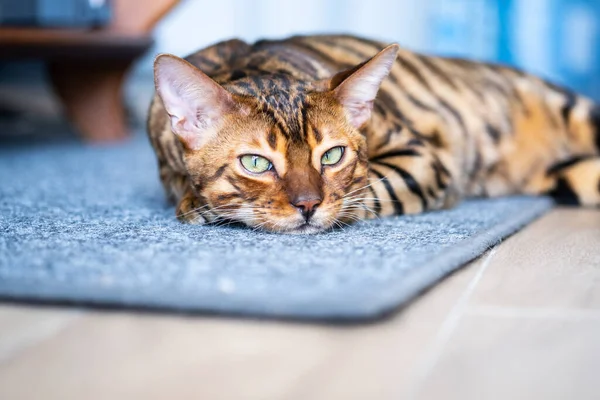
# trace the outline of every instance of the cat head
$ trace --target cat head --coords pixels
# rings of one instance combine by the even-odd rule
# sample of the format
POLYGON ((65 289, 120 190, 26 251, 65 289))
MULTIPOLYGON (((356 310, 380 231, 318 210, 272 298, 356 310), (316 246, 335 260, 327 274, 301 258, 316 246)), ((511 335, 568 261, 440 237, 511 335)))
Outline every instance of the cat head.
POLYGON ((171 55, 159 55, 155 62, 155 85, 171 123, 171 129, 182 145, 186 167, 195 190, 219 219, 232 220, 270 231, 289 233, 310 233, 320 231, 361 218, 364 212, 358 199, 368 183, 368 165, 366 141, 361 131, 370 118, 372 107, 380 85, 390 71, 399 49, 397 45, 391 45, 369 60, 351 69, 337 74, 329 79, 311 82, 300 81, 283 74, 250 76, 221 85, 184 60, 171 55))

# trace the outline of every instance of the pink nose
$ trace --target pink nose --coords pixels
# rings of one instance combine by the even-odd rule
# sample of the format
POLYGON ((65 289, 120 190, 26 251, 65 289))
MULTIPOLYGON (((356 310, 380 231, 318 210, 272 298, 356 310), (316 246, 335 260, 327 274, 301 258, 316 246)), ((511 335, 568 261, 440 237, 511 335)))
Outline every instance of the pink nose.
POLYGON ((291 204, 299 210, 307 221, 314 213, 317 206, 321 203, 321 199, 302 199, 291 204))

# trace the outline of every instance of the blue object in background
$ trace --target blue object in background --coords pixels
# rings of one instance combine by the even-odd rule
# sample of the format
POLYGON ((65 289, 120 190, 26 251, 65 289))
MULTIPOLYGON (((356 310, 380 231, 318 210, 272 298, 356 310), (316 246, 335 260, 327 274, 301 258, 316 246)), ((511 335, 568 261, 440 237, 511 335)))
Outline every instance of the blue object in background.
POLYGON ((600 0, 555 0, 551 12, 553 22, 556 26, 556 36, 549 41, 552 47, 551 56, 553 71, 556 77, 580 92, 600 100, 600 0))
POLYGON ((5 26, 62 27, 89 27, 104 26, 110 22, 111 14, 111 5, 109 0, 0 0, 0 25, 5 26))
MULTIPOLYGON (((183 55, 226 38, 237 37, 250 41, 265 37, 276 38, 297 34, 345 32, 390 41, 396 41, 406 47, 422 52, 459 56, 513 65, 574 89, 600 101, 600 0, 421 0, 371 0, 367 2, 356 0, 304 0, 300 3, 275 0, 225 0, 209 3, 190 0, 184 3, 160 23, 156 32, 157 44, 156 52, 172 52, 183 55), (211 15, 229 15, 224 19, 213 19, 211 15)), ((140 70, 151 76, 152 59, 150 55, 141 61, 140 70)))
POLYGON ((465 0, 434 0, 429 14, 432 28, 429 39, 431 51, 439 53, 493 61, 516 66, 576 90, 600 101, 600 0, 483 0, 479 1, 465 0))

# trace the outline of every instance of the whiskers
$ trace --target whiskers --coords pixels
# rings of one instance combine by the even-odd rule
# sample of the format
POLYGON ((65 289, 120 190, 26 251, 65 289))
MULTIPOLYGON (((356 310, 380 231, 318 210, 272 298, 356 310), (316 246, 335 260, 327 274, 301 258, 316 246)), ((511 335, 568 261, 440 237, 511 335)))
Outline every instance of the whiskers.
POLYGON ((187 211, 183 213, 178 214, 177 217, 186 219, 189 223, 206 223, 215 226, 229 226, 238 224, 248 226, 253 232, 265 229, 269 231, 286 231, 289 227, 290 222, 284 218, 279 220, 275 218, 268 218, 268 211, 262 207, 249 204, 230 203, 212 207, 207 204, 187 211))
POLYGON ((213 224, 217 226, 226 226, 238 223, 246 224, 250 221, 254 221, 258 218, 261 224, 264 219, 258 207, 231 203, 218 206, 212 207, 207 204, 177 215, 181 219, 195 214, 193 219, 189 219, 189 223, 196 223, 200 222, 213 224))
POLYGON ((370 207, 365 204, 369 201, 381 201, 377 198, 364 196, 364 191, 371 186, 386 178, 382 178, 377 180, 373 181, 366 185, 362 186, 347 193, 342 198, 342 208, 338 214, 339 218, 347 218, 354 222, 364 219, 356 215, 362 210, 366 218, 369 213, 375 218, 379 218, 378 214, 370 207))
POLYGON ((195 208, 194 208, 186 212, 182 213, 176 215, 177 218, 183 218, 188 216, 193 213, 201 211, 209 207, 209 205, 206 205, 195 208))
POLYGON ((340 197, 338 201, 324 204, 318 208, 313 219, 307 224, 302 219, 299 214, 287 209, 275 207, 265 207, 258 204, 240 202, 239 198, 236 202, 213 206, 206 204, 179 214, 178 217, 186 219, 189 223, 208 223, 215 226, 228 226, 236 224, 242 224, 248 226, 254 232, 262 230, 284 233, 309 233, 334 229, 344 230, 352 224, 370 218, 379 218, 380 206, 386 200, 377 198, 373 190, 366 190, 385 177, 354 189, 340 197))
POLYGON ((346 193, 342 198, 342 206, 335 216, 332 216, 327 219, 326 223, 332 227, 339 228, 343 230, 351 224, 369 218, 380 219, 378 212, 368 205, 371 202, 377 204, 392 201, 385 199, 381 199, 377 197, 370 196, 365 193, 366 189, 379 182, 387 178, 383 177, 346 193))
POLYGON ((355 193, 370 187, 374 184, 387 178, 385 177, 383 177, 379 179, 371 182, 368 184, 351 191, 345 194, 343 197, 346 197, 351 195, 355 193))

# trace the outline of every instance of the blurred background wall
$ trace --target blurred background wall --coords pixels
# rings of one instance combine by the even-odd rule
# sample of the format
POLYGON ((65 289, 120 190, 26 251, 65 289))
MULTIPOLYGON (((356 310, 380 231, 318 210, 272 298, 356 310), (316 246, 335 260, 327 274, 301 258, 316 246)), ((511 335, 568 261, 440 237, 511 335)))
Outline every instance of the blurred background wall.
MULTIPOLYGON (((398 42, 404 46, 423 52, 454 55, 512 64, 570 86, 597 99, 600 92, 600 0, 318 0, 222 0, 216 1, 186 0, 158 26, 156 51, 183 55, 225 38, 238 37, 251 41, 265 37, 273 38, 302 33, 345 32, 398 42)), ((136 69, 136 73, 150 72, 152 55, 148 55, 136 69)))
POLYGON ((472 58, 514 65, 575 89, 600 101, 600 0, 315 0, 222 0, 216 1, 188 0, 183 2, 157 27, 155 49, 137 64, 127 94, 138 115, 144 114, 147 104, 136 101, 144 82, 151 73, 152 58, 158 51, 184 55, 226 38, 237 37, 250 41, 265 37, 274 38, 297 34, 336 32, 351 33, 389 41, 395 41, 406 47, 423 52, 472 58))
MULTIPOLYGON (((126 91, 127 101, 137 121, 144 121, 149 98, 152 94, 152 59, 157 52, 168 52, 183 56, 205 46, 224 39, 237 37, 250 41, 265 37, 274 38, 297 34, 337 32, 351 33, 389 41, 395 41, 406 47, 423 52, 467 57, 515 65, 570 87, 600 101, 600 0, 314 0, 183 0, 168 16, 159 23, 155 32, 156 46, 137 63, 130 76, 126 91)), ((38 73, 34 64, 28 67, 4 65, 0 67, 0 103, 6 87, 22 87, 43 81, 43 73, 38 73)), ((26 101, 25 106, 29 108, 36 104, 46 113, 50 107, 43 107, 43 96, 32 96, 33 101, 26 101)))

